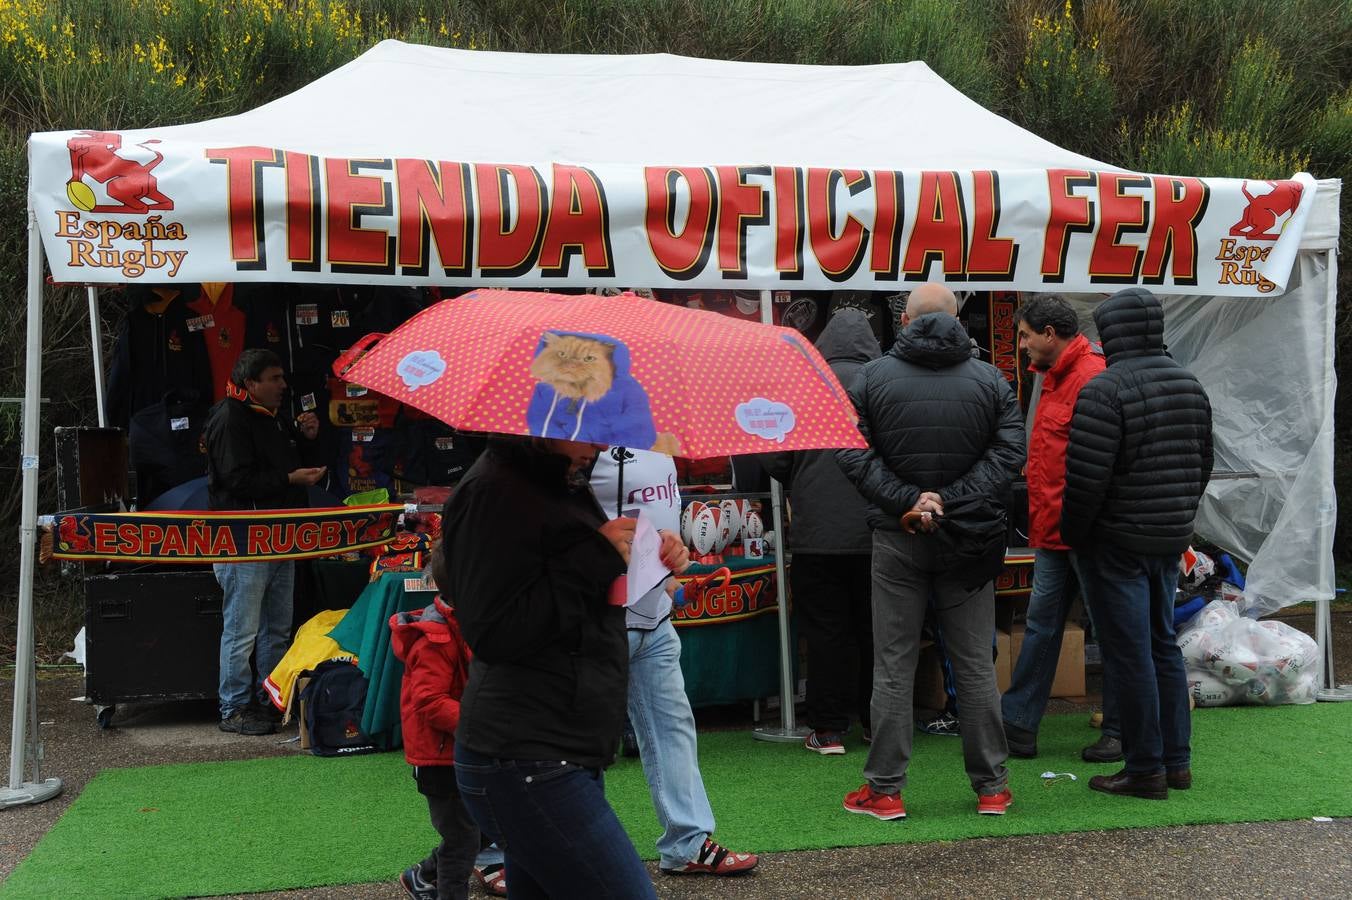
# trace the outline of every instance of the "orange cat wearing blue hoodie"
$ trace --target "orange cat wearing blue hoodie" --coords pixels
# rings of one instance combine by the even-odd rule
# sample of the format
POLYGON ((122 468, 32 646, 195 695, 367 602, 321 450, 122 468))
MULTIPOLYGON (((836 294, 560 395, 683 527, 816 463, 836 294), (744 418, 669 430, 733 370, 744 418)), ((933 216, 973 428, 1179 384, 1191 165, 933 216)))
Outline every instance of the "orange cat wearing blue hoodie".
POLYGON ((631 374, 629 350, 623 342, 605 335, 576 332, 545 332, 540 339, 529 373, 537 380, 527 412, 527 425, 532 436, 650 449, 658 437, 653 421, 648 394, 631 374))

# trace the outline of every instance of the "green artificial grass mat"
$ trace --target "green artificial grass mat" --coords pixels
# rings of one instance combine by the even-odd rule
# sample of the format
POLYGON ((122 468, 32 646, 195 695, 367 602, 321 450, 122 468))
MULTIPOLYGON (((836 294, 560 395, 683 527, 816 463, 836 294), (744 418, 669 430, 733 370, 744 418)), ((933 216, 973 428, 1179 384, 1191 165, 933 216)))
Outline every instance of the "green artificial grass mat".
MULTIPOLYGON (((1201 709, 1194 714, 1193 761, 1195 787, 1162 803, 1109 796, 1088 790, 1087 778, 1119 767, 1081 763, 1078 750, 1098 737, 1082 714, 1048 717, 1042 725, 1039 759, 1009 761, 1015 803, 1005 817, 978 816, 963 770, 959 739, 918 734, 905 798, 909 819, 886 823, 842 811, 843 794, 861 785, 866 748, 854 736, 845 756, 821 757, 792 744, 756 742, 747 731, 701 733, 701 769, 716 814, 718 839, 734 849, 761 852, 1125 828, 1352 816, 1352 703, 1308 706, 1201 709), (1075 774, 1079 780, 1041 778, 1046 771, 1075 774)), ((291 757, 108 770, 98 775, 0 889, 0 897, 165 897, 238 893, 390 880, 429 851, 437 839, 401 753, 346 758, 291 757)), ((639 762, 625 759, 607 772, 607 793, 641 853, 651 859, 659 832, 639 762)))

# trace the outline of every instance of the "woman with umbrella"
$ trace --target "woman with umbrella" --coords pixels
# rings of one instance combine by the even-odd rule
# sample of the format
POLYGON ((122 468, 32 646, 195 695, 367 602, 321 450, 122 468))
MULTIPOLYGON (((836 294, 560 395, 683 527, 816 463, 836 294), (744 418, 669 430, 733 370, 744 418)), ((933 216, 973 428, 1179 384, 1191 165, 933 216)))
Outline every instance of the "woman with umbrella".
MULTIPOLYGON (((563 439, 495 436, 444 508, 443 527, 449 583, 446 587, 474 656, 462 703, 455 758, 461 792, 474 819, 505 849, 508 884, 529 896, 655 897, 646 869, 604 796, 602 770, 613 762, 623 726, 626 697, 628 646, 622 590, 612 590, 626 570, 636 524, 632 518, 606 519, 585 481, 600 447, 563 439)), ((679 537, 663 533, 662 563, 679 572, 689 560, 679 537)))

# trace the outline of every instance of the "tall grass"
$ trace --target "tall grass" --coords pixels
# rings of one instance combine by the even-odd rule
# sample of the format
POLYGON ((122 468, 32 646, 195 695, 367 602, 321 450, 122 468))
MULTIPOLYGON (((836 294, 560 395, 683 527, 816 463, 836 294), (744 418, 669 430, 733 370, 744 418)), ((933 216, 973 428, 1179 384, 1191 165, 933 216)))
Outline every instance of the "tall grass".
MULTIPOLYGON (((23 197, 26 191, 25 137, 30 131, 151 127, 239 113, 295 90, 388 38, 447 47, 557 53, 670 53, 751 61, 865 66, 919 59, 973 99, 1062 146, 1117 164, 1163 173, 1275 177, 1306 167, 1321 176, 1352 176, 1352 3, 1347 0, 708 0, 0 0, 0 196, 23 197)), ((84 301, 79 290, 49 290, 45 307, 43 460, 50 460, 51 427, 93 422, 84 301)), ((0 350, 0 397, 21 394, 25 233, 23 203, 11 202, 0 214, 0 333, 13 336, 0 350)), ((16 404, 0 404, 0 488, 17 486, 16 404)), ((1352 306, 1340 314, 1339 375, 1352 386, 1352 306)), ((0 526, 16 522, 17 488, 0 491, 0 526)), ((1339 551, 1352 557, 1352 502, 1345 501, 1339 551)), ((1344 249, 1352 254, 1352 201, 1344 201, 1344 249)), ((1352 421, 1351 388, 1339 394, 1339 423, 1352 421)), ((1352 441, 1341 441, 1339 472, 1352 472, 1352 441)), ((0 584, 13 583, 14 559, 0 560, 0 584)), ((0 624, 11 593, 0 590, 0 624)), ((116 303, 110 303, 106 325, 116 324, 116 303)), ((12 632, 0 626, 0 648, 12 632)), ((917 133, 937 123, 915 122, 917 133)))

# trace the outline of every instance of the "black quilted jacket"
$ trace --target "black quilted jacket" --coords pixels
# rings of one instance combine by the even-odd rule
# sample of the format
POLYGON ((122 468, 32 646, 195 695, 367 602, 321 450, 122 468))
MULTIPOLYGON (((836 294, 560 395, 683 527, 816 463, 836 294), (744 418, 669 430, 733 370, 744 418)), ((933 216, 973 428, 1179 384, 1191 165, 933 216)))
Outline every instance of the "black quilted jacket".
POLYGON ((1093 312, 1109 367, 1086 384, 1077 398, 1070 429, 1061 534, 1068 545, 1079 550, 1100 541, 1141 555, 1170 555, 1182 553, 1190 543, 1195 515, 1213 466, 1211 410, 1207 395, 1197 379, 1165 353, 1163 341, 1163 310, 1157 298, 1144 288, 1130 288, 1116 293, 1093 312))
POLYGON ((913 507, 922 491, 937 491, 945 501, 974 494, 985 495, 1003 506, 1012 480, 1025 459, 1024 429, 1018 403, 1007 381, 995 367, 970 357, 970 338, 955 317, 936 312, 911 321, 888 354, 863 366, 848 392, 860 416, 860 427, 871 449, 836 451, 841 469, 875 507, 868 520, 873 527, 900 531, 900 516, 913 507))

